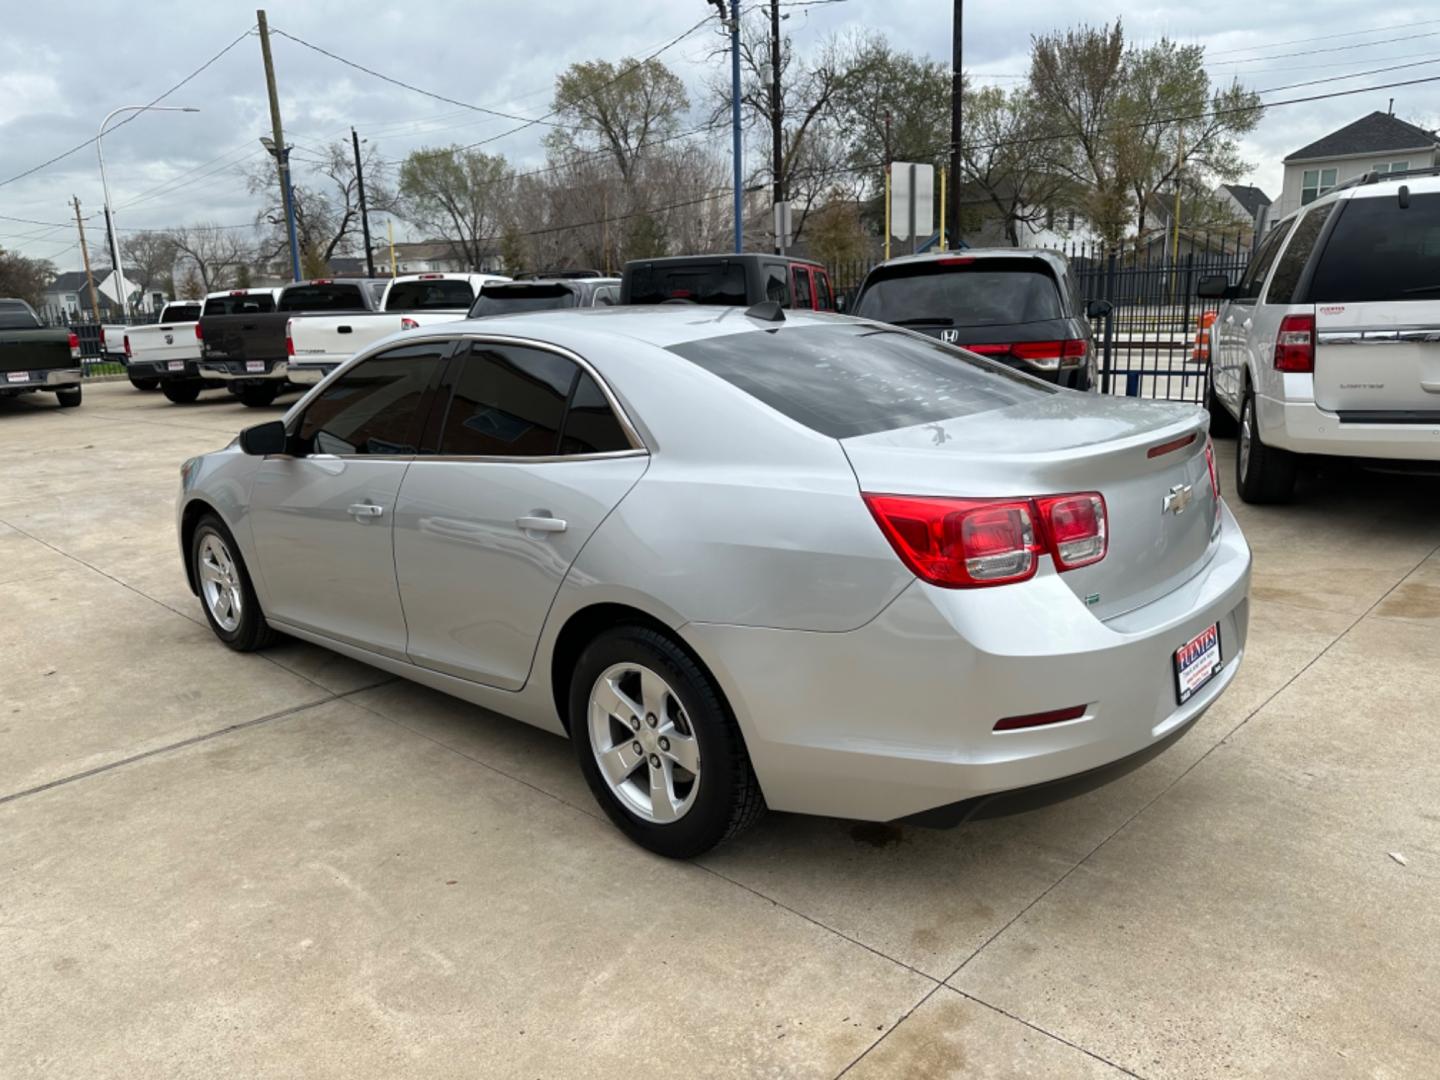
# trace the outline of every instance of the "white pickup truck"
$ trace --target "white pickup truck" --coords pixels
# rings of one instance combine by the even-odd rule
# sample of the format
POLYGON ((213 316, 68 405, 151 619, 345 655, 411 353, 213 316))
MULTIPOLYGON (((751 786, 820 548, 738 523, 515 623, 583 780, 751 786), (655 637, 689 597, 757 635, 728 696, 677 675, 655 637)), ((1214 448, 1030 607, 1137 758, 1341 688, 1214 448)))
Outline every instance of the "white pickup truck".
POLYGON ((196 338, 195 327, 201 313, 201 302, 197 300, 170 302, 162 309, 157 323, 112 329, 107 326, 104 340, 108 351, 117 333, 123 341, 124 361, 130 381, 139 390, 153 390, 177 379, 195 378, 195 364, 199 357, 199 343, 196 338))
POLYGON ((313 384, 361 350, 393 333, 465 318, 483 284, 510 281, 507 277, 485 273, 435 273, 401 275, 387 284, 377 312, 330 315, 324 313, 298 314, 290 319, 286 328, 289 380, 294 383, 313 384))

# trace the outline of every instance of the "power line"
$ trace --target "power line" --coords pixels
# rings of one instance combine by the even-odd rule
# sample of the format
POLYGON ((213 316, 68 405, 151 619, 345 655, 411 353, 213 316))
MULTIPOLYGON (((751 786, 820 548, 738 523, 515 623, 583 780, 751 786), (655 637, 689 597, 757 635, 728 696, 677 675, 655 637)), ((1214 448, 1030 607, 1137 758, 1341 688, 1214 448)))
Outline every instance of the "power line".
MULTIPOLYGON (((145 105, 147 109, 163 100, 207 69, 247 37, 254 29, 254 25, 245 31, 200 66, 171 87, 145 105)), ((33 174, 95 143, 100 136, 98 134, 41 163, 1 181, 2 187, 33 174)), ((143 110, 137 110, 108 129, 105 133, 111 133, 143 114, 143 110)))
POLYGON ((1431 57, 1430 59, 1342 75, 1332 76, 1253 91, 1258 94, 1271 93, 1285 90, 1326 83, 1393 71, 1428 65, 1440 61, 1440 57, 1431 57))
POLYGON ((1231 55, 1241 52, 1249 52, 1277 47, 1350 37, 1364 34, 1397 30, 1440 23, 1440 18, 1409 23, 1396 24, 1306 38, 1267 43, 1263 45, 1250 46, 1212 52, 1207 49, 1207 56, 1231 55))
POLYGON ((1216 66, 1254 63, 1280 59, 1347 51, 1360 48, 1365 48, 1398 42, 1406 42, 1422 38, 1440 36, 1440 31, 1429 32, 1354 44, 1270 55, 1241 59, 1215 61, 1216 66))

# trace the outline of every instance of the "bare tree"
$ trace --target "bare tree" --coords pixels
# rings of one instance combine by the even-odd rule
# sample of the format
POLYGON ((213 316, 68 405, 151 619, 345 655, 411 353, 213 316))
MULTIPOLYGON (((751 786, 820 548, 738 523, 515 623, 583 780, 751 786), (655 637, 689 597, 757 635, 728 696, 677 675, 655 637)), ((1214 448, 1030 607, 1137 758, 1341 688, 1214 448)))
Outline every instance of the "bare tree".
POLYGON ((965 96, 966 137, 961 152, 965 184, 972 188, 980 217, 987 211, 1000 220, 1011 245, 1020 244, 1020 226, 1052 218, 1060 202, 1067 202, 1074 186, 1062 170, 1055 140, 1045 138, 1045 125, 1029 88, 1016 88, 1007 92, 997 87, 982 87, 965 96))
POLYGON ((450 243, 453 248, 473 270, 479 270, 498 243, 513 182, 505 158, 454 145, 447 148, 427 148, 411 152, 400 169, 400 205, 402 216, 450 243))
POLYGON ((675 135, 689 102, 683 82, 661 62, 653 58, 642 62, 627 58, 614 65, 604 60, 575 63, 557 78, 552 108, 559 117, 577 126, 574 131, 556 127, 546 139, 552 150, 600 148, 609 154, 626 186, 631 185, 641 157, 651 148, 675 135))
POLYGON ((185 280, 189 277, 187 271, 193 271, 206 293, 224 288, 231 283, 238 268, 249 260, 252 254, 245 243, 235 230, 207 222, 175 229, 170 235, 175 245, 178 263, 184 268, 185 280))
POLYGON ((127 236, 120 245, 126 277, 144 293, 150 292, 153 287, 170 284, 178 252, 173 235, 167 232, 144 231, 127 236))

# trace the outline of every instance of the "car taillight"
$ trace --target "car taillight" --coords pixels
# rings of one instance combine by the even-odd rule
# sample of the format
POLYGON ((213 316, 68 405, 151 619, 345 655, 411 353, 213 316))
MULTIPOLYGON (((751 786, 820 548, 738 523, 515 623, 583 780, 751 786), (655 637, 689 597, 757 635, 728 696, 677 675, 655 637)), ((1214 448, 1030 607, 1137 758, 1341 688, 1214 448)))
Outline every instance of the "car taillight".
POLYGON ((197 341, 203 341, 204 336, 201 324, 197 321, 195 325, 194 331, 197 341))
POLYGON ((924 581, 947 588, 972 588, 1023 582, 1036 574, 1040 555, 1048 552, 1061 572, 1103 560, 1108 544, 1106 511, 1103 497, 1096 493, 1017 499, 967 499, 865 493, 865 502, 901 560, 924 581))
POLYGON ((1025 360, 1052 360, 1086 356, 1088 346, 1083 338, 1009 343, 985 343, 965 344, 960 347, 979 354, 988 356, 1009 355, 1025 360))
POLYGON ((1205 453, 1213 495, 1218 502, 1221 496, 1221 488, 1212 440, 1207 437, 1205 453))
POLYGON ((402 317, 400 327, 402 331, 418 329, 420 324, 415 320, 408 317, 402 317))
POLYGON ((1315 320, 1312 314, 1287 315, 1282 318, 1274 352, 1274 369, 1284 372, 1314 372, 1314 340, 1315 320))
POLYGON ((80 342, 77 332, 71 331, 68 336, 68 344, 70 355, 72 359, 79 359, 81 355, 80 342))
POLYGON ((124 353, 127 358, 133 358, 133 354, 130 341, 128 334, 126 334, 123 341, 124 349, 124 353))
POLYGON ((285 329, 286 352, 289 357, 295 357, 295 350, 292 333, 293 327, 293 319, 287 321, 285 329))

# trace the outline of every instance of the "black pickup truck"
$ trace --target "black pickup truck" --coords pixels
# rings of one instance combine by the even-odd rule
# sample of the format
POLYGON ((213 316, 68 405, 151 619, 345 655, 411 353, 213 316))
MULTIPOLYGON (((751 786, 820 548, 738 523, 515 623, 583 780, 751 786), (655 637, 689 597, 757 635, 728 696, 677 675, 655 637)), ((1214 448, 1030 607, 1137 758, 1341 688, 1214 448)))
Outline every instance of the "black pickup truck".
POLYGON ((77 407, 82 401, 80 347, 77 335, 67 328, 46 328, 27 302, 16 299, 0 299, 0 397, 36 391, 55 392, 61 407, 77 407))
MULTIPOLYGON (((247 406, 266 406, 291 385, 288 378, 289 342, 286 330, 289 320, 303 313, 357 313, 378 311, 378 291, 369 279, 319 279, 287 285, 270 304, 257 295, 254 303, 226 304, 223 298, 208 297, 196 331, 201 339, 201 358, 197 368, 201 381, 216 380, 228 386, 247 406)), ((267 297, 269 290, 249 290, 267 297)))

